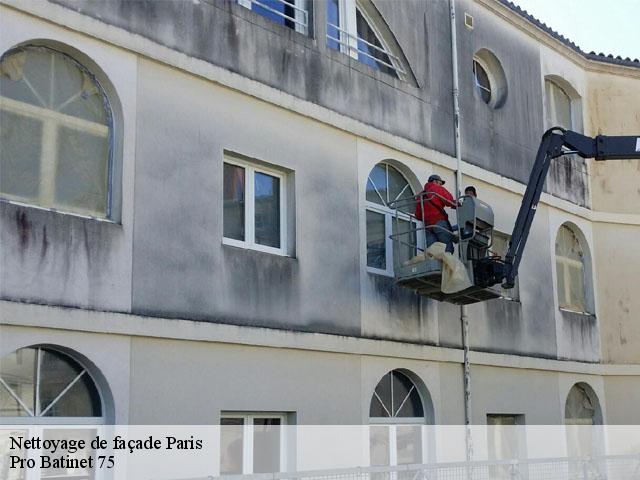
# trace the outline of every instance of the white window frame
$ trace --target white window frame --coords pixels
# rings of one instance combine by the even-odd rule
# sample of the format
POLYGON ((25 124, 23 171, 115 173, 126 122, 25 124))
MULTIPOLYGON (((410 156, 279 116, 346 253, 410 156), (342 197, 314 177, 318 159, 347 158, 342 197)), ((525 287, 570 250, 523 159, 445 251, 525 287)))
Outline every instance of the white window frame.
POLYGON ((554 101, 554 95, 547 95, 547 91, 546 84, 549 83, 551 87, 559 90, 568 100, 569 120, 569 125, 563 127, 573 131, 575 129, 574 124, 576 123, 574 119, 574 102, 571 96, 566 90, 556 82, 549 78, 544 78, 545 88, 545 97, 546 101, 545 104, 546 116, 545 120, 548 124, 546 128, 554 127, 559 125, 559 121, 557 119, 558 106, 554 101))
MULTIPOLYGON (((366 201, 366 211, 371 211, 375 213, 383 214, 385 219, 385 269, 381 269, 367 265, 367 272, 393 277, 394 275, 394 260, 393 241, 391 237, 393 233, 393 222, 397 212, 387 207, 370 201, 366 201)), ((413 221, 411 216, 402 212, 398 212, 398 219, 406 221, 412 224, 414 228, 419 228, 414 219, 413 221)), ((366 224, 365 226, 365 242, 366 244, 366 224)), ((366 212, 365 214, 365 225, 366 223, 366 212)), ((365 249, 369 247, 365 245, 365 249)))
POLYGON ((557 280, 557 296, 558 306, 560 310, 587 315, 591 315, 589 297, 589 288, 591 288, 587 278, 587 268, 585 255, 585 247, 576 232, 571 228, 563 224, 556 234, 556 242, 562 228, 568 228, 575 237, 581 250, 582 254, 581 260, 573 259, 557 253, 557 245, 554 253, 555 261, 554 266, 556 270, 556 279, 562 274, 564 288, 561 293, 559 286, 560 282, 557 280), (577 306, 572 306, 570 300, 571 282, 570 267, 579 267, 582 273, 581 277, 582 281, 581 290, 583 297, 583 310, 576 309, 577 306), (562 265, 562 272, 558 271, 558 263, 562 265))
MULTIPOLYGON (((309 0, 295 0, 295 4, 290 4, 282 0, 276 0, 284 5, 286 3, 294 9, 294 16, 293 18, 295 26, 295 31, 308 36, 309 28, 309 10, 308 6, 309 0)), ((285 19, 291 19, 290 17, 282 15, 278 12, 273 11, 271 8, 260 0, 237 0, 238 4, 252 11, 252 4, 255 4, 269 11, 271 11, 285 19)))
POLYGON ((225 156, 224 163, 244 168, 245 174, 245 207, 244 211, 245 241, 224 237, 224 208, 222 213, 223 217, 223 236, 222 243, 226 245, 255 250, 283 256, 288 256, 287 219, 287 206, 286 185, 287 175, 281 171, 232 158, 225 156), (255 172, 266 174, 275 177, 279 179, 280 193, 279 205, 280 211, 280 247, 278 248, 259 244, 255 242, 255 172))
MULTIPOLYGON (((398 466, 398 457, 397 440, 398 427, 410 426, 415 427, 420 427, 420 439, 421 443, 420 454, 421 457, 419 463, 423 463, 427 457, 427 438, 425 424, 425 418, 413 417, 402 417, 384 418, 372 417, 367 427, 369 442, 371 438, 371 427, 388 427, 389 462, 389 466, 398 466)), ((371 465, 371 458, 369 458, 369 465, 371 465)))
MULTIPOLYGON (((365 201, 365 264, 368 272, 381 275, 392 277, 394 276, 394 260, 393 241, 391 237, 393 233, 393 224, 396 211, 384 205, 366 200, 365 201), (366 210, 385 215, 385 268, 381 269, 369 266, 367 260, 367 250, 368 248, 367 241, 366 210)), ((410 222, 414 228, 420 228, 422 223, 415 220, 408 214, 398 211, 398 219, 410 222)), ((413 190, 410 183, 401 171, 387 163, 379 162, 382 166, 394 168, 407 182, 408 187, 413 195, 413 190)), ((387 172, 386 179, 386 191, 389 192, 389 177, 387 172)), ((369 178, 368 174, 365 186, 365 193, 369 178)), ((377 188, 373 185, 379 195, 377 188)))
MULTIPOLYGON (((267 418, 271 419, 276 418, 280 420, 280 467, 279 471, 283 472, 287 471, 287 440, 286 436, 287 428, 281 428, 287 426, 287 419, 288 415, 285 413, 271 412, 223 412, 220 417, 221 419, 228 418, 243 418, 243 436, 242 441, 243 445, 242 474, 253 474, 253 452, 254 430, 253 419, 257 419, 267 418)), ((220 455, 220 463, 222 458, 220 455)))

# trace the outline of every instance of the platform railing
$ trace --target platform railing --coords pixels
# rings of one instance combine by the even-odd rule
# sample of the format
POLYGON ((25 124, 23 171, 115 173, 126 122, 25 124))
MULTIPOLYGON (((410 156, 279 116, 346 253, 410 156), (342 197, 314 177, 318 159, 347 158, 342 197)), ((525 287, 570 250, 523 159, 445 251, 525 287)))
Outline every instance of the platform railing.
MULTIPOLYGON (((446 232, 452 235, 455 243, 460 237, 460 230, 458 226, 452 231, 437 225, 425 225, 422 219, 418 218, 415 213, 419 204, 423 217, 426 204, 436 198, 440 199, 446 203, 450 203, 448 199, 434 192, 422 192, 417 195, 396 200, 387 204, 391 209, 395 210, 395 214, 393 218, 394 232, 390 236, 393 242, 393 247, 394 267, 400 266, 416 255, 423 254, 429 246, 427 243, 427 232, 446 232), (413 228, 400 230, 400 222, 409 222, 410 225, 416 225, 413 228), (402 254, 404 251, 414 252, 412 256, 408 258, 404 258, 402 254), (399 247, 406 247, 404 250, 399 247)), ((465 196, 456 199, 456 202, 460 202, 465 196)))

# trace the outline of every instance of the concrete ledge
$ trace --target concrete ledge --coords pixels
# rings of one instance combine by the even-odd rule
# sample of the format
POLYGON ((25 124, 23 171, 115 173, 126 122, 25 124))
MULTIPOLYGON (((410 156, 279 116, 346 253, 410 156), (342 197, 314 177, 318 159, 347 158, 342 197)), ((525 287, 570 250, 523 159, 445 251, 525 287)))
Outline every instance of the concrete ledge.
MULTIPOLYGON (((459 349, 364 338, 300 332, 212 323, 141 316, 123 313, 104 312, 63 307, 21 303, 4 300, 0 302, 0 339, 3 324, 23 327, 56 329, 118 335, 162 338, 276 348, 398 358, 463 364, 463 352, 459 349)), ((513 355, 478 352, 470 352, 471 365, 476 365, 585 374, 592 375, 640 376, 640 365, 610 365, 557 360, 513 355)))

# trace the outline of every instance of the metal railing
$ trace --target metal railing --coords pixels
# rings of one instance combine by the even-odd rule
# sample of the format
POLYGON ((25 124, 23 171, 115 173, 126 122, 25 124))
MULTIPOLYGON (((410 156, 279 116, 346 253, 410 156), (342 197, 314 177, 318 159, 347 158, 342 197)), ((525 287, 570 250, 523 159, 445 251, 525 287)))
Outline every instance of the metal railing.
POLYGON ((285 11, 290 8, 294 12, 292 16, 282 12, 270 6, 263 0, 236 0, 238 4, 250 9, 251 9, 252 5, 256 5, 265 10, 271 13, 295 24, 297 28, 301 33, 308 34, 308 21, 309 15, 307 10, 285 0, 270 0, 282 5, 285 7, 285 11))
POLYGON ((638 455, 611 455, 592 458, 588 457, 482 461, 423 464, 391 466, 361 467, 354 468, 261 474, 213 476, 174 480, 640 480, 640 454, 638 455))
MULTIPOLYGON (((433 198, 438 198, 446 204, 450 202, 448 199, 434 192, 422 192, 418 194, 391 202, 387 205, 396 212, 393 219, 394 223, 394 232, 390 237, 393 242, 394 267, 396 267, 402 264, 418 253, 423 254, 430 244, 427 239, 427 232, 433 233, 440 232, 451 234, 455 244, 460 238, 461 234, 459 225, 452 231, 437 225, 425 225, 423 221, 425 208, 425 204, 429 203, 433 198), (401 221, 409 222, 410 225, 415 225, 412 228, 401 230, 399 225, 401 221), (407 207, 410 210, 419 210, 423 218, 419 219, 415 214, 407 211, 407 207), (413 254, 409 257, 401 253, 412 252, 413 254), (399 247, 405 247, 404 250, 399 247)), ((456 199, 456 202, 460 202, 465 196, 456 199)))
POLYGON ((361 54, 379 64, 387 67, 395 71, 398 76, 405 76, 407 72, 399 66, 401 62, 400 58, 387 50, 369 42, 360 37, 349 32, 332 23, 328 22, 327 39, 345 47, 351 53, 361 54), (369 51, 359 48, 360 42, 387 56, 391 60, 395 60, 395 64, 392 62, 387 62, 370 54, 369 51), (329 33, 330 29, 334 29, 339 32, 337 38, 329 33), (345 36, 347 40, 343 40, 345 36))

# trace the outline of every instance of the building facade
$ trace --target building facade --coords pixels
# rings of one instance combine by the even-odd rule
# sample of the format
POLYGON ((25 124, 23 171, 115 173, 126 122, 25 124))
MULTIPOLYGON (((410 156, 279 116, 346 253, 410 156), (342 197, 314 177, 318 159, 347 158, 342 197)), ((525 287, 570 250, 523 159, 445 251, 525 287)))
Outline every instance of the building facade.
MULTIPOLYGON (((402 417, 426 424, 463 424, 465 419, 462 331, 459 306, 424 298, 393 284, 391 200, 417 192, 433 172, 454 186, 456 165, 450 9, 447 1, 309 0, 255 2, 251 0, 139 1, 3 0, 0 5, 2 147, 0 337, 3 420, 39 422, 56 410, 65 421, 130 424, 241 424, 256 418, 275 424, 376 424, 386 417, 402 417), (387 403, 385 382, 404 389, 399 410, 387 403), (39 383, 48 370, 58 379, 46 400, 39 383), (74 396, 64 409, 62 391, 74 396)), ((498 299, 468 306, 472 424, 640 423, 640 288, 637 283, 640 255, 640 161, 594 162, 564 156, 552 165, 521 265, 517 287, 498 299)), ((495 212, 495 248, 504 253, 543 131, 556 124, 591 136, 640 133, 640 62, 585 53, 506 1, 455 0, 462 174, 495 212)))

